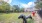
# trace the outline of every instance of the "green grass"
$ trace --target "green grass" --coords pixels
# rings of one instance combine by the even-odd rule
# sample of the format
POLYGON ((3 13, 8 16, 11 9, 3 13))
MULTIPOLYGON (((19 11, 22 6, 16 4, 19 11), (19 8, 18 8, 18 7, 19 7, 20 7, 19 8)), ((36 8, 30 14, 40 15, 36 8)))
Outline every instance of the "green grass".
POLYGON ((1 15, 0 16, 0 21, 3 21, 10 18, 12 15, 10 14, 3 14, 1 15))
MULTIPOLYGON (((0 22, 7 23, 22 23, 23 22, 22 19, 18 19, 18 17, 20 14, 24 14, 27 15, 31 13, 10 13, 8 14, 4 13, 2 14, 1 12, 0 17, 0 22)), ((30 19, 29 21, 28 19, 27 20, 29 23, 33 20, 30 19)))

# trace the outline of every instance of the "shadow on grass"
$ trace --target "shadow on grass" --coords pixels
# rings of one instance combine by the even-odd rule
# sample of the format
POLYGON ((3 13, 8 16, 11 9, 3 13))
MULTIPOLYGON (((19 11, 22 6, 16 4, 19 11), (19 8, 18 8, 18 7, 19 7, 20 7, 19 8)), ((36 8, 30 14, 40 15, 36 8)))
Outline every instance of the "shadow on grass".
POLYGON ((34 20, 32 19, 26 19, 28 20, 27 23, 34 23, 34 20))

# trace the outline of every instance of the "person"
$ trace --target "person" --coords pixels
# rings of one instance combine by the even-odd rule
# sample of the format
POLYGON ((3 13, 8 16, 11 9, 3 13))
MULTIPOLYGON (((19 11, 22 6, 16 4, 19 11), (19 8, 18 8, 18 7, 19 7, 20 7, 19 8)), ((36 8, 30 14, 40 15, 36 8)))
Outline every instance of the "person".
POLYGON ((35 16, 35 13, 37 12, 33 11, 32 12, 32 16, 35 16))

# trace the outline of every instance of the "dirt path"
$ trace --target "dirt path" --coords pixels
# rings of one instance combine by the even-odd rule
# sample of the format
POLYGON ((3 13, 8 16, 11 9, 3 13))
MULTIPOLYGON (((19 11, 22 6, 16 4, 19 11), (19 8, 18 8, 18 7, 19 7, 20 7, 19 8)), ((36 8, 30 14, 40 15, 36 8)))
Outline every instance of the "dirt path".
POLYGON ((42 20, 38 14, 37 14, 32 18, 34 19, 34 23, 42 23, 42 20))

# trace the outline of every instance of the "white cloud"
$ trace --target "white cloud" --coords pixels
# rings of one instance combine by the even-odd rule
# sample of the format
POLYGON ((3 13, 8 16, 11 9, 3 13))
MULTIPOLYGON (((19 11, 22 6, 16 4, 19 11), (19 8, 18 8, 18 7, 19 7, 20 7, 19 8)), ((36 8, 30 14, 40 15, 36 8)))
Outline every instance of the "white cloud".
POLYGON ((34 2, 30 2, 26 4, 21 3, 21 6, 25 8, 29 8, 34 6, 35 5, 34 2))
POLYGON ((27 8, 29 6, 26 4, 22 4, 22 8, 23 7, 27 8))
POLYGON ((13 1, 11 0, 4 0, 5 2, 10 3, 13 1))

